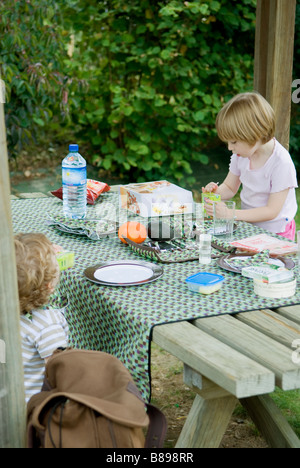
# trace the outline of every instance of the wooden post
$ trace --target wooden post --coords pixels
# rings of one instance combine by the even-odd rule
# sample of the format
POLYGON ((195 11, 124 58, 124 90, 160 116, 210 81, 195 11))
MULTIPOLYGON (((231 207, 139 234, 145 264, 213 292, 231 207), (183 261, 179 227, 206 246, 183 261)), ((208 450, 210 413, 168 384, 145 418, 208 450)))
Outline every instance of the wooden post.
POLYGON ((300 441, 299 439, 290 426, 285 418, 277 407, 272 399, 269 395, 261 395, 239 400, 246 409, 251 418, 270 446, 274 448, 300 448, 300 441))
POLYGON ((284 147, 288 149, 289 144, 292 80, 294 40, 296 0, 257 0, 256 23, 255 49, 254 72, 254 89, 264 96, 272 106, 275 112, 276 124, 276 137, 284 147))
POLYGON ((0 373, 0 448, 21 448, 25 446, 25 433, 26 413, 21 346, 19 310, 16 267, 10 204, 10 188, 5 126, 4 113, 4 106, 0 99, 0 217, 1 221, 0 226, 0 336, 1 344, 0 373))

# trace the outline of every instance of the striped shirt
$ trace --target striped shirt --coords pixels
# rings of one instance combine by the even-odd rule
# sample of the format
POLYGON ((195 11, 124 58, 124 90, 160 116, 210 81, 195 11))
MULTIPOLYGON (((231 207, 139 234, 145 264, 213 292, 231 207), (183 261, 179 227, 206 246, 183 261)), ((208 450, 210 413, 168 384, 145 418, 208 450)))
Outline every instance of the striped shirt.
POLYGON ((44 377, 45 367, 45 359, 51 356, 54 351, 59 347, 68 347, 68 325, 61 310, 47 309, 32 310, 30 315, 22 315, 20 320, 21 330, 22 352, 24 372, 25 396, 26 402, 35 394, 41 391, 44 377))

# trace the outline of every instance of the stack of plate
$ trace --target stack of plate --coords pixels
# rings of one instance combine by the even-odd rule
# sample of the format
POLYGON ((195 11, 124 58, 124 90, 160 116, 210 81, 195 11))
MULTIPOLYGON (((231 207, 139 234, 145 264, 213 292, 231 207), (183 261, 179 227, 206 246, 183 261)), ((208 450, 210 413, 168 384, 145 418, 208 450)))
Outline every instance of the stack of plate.
POLYGON ((285 298, 290 297, 294 295, 296 291, 296 284, 297 282, 295 278, 292 281, 272 283, 265 283, 258 279, 254 279, 254 292, 259 295, 264 297, 273 298, 285 298))

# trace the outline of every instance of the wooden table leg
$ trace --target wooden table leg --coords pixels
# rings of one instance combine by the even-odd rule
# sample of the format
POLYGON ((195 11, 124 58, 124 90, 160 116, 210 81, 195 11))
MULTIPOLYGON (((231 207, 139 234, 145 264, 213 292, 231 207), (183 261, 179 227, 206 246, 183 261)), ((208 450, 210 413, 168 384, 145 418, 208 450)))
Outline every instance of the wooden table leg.
POLYGON ((237 401, 234 396, 220 398, 212 400, 206 400, 199 395, 196 395, 194 402, 178 440, 175 448, 218 448, 221 442, 223 436, 226 430, 237 401))
POLYGON ((184 379, 185 383, 191 386, 197 394, 176 445, 176 448, 218 448, 226 430, 234 409, 238 400, 232 395, 217 385, 201 376, 185 366, 184 379))
POLYGON ((272 399, 269 395, 262 395, 246 398, 240 400, 241 404, 245 407, 249 415, 269 445, 274 448, 300 448, 300 441, 272 399))

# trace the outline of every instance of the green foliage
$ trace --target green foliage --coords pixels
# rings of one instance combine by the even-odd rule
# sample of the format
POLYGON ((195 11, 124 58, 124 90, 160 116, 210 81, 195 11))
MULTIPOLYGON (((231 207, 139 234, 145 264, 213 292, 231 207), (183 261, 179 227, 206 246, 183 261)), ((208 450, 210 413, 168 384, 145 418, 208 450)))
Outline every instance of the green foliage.
MULTIPOLYGON (((290 152, 292 156, 297 169, 299 170, 300 166, 300 103, 295 103, 291 102, 291 122, 290 145, 290 152)), ((299 34, 297 34, 300 29, 300 5, 297 1, 296 10, 295 32, 294 43, 294 52, 293 75, 293 80, 300 79, 300 64, 298 58, 298 52, 300 49, 300 39, 299 34)), ((292 88, 292 92, 296 90, 296 88, 292 88)))
POLYGON ((299 406, 300 398, 300 391, 299 389, 288 391, 284 391, 276 387, 276 391, 273 393, 271 395, 275 403, 282 412, 298 437, 300 437, 300 404, 299 406))
POLYGON ((37 134, 44 136, 49 129, 59 131, 61 136, 71 128, 79 142, 90 144, 90 162, 117 175, 125 173, 134 180, 167 178, 192 184, 195 179, 191 166, 191 162, 209 163, 206 148, 213 144, 216 137, 214 125, 216 114, 228 98, 235 94, 252 88, 252 80, 256 1, 199 0, 195 1, 113 0, 41 0, 21 1, 7 0, 0 3, 0 36, 1 40, 0 63, 0 77, 5 81, 7 93, 6 114, 10 154, 19 150, 22 143, 37 134), (72 36, 76 42, 71 58, 66 53, 72 36))
POLYGON ((180 180, 185 177, 186 182, 192 183, 194 179, 190 163, 195 160, 207 165, 208 159, 204 150, 216 137, 214 126, 215 118, 225 99, 241 91, 251 89, 253 60, 255 19, 255 0, 233 2, 209 0, 192 2, 136 0, 125 2, 121 0, 102 1, 92 0, 87 1, 75 1, 65 16, 71 19, 75 38, 75 51, 68 65, 79 78, 88 82, 88 91, 84 94, 77 93, 72 96, 77 106, 72 115, 73 122, 81 129, 80 137, 93 145, 93 163, 113 172, 130 172, 135 179, 143 178, 154 179, 164 177, 180 180))
POLYGON ((10 155, 16 155, 24 144, 28 144, 38 133, 42 135, 48 124, 58 112, 66 113, 66 96, 69 79, 63 72, 63 58, 66 54, 66 46, 68 33, 62 27, 62 19, 58 2, 54 0, 39 0, 23 1, 7 0, 4 2, 0 1, 0 38, 1 42, 0 59, 0 78, 4 81, 6 92, 5 107, 8 147, 10 155))

